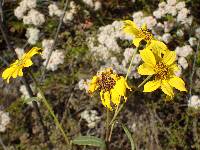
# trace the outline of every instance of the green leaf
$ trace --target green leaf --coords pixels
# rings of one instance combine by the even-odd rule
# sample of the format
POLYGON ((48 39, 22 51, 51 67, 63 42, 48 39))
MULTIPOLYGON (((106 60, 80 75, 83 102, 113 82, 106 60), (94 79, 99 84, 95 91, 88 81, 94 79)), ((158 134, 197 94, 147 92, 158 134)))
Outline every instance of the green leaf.
POLYGON ((41 100, 37 97, 29 97, 31 98, 23 99, 23 103, 26 103, 27 104, 31 102, 36 101, 37 102, 41 100))
POLYGON ((131 143, 131 150, 133 150, 135 149, 134 146, 135 148, 134 143, 132 136, 127 127, 123 124, 122 123, 122 127, 128 138, 131 143))
POLYGON ((92 136, 81 136, 77 137, 73 140, 72 141, 73 144, 81 145, 85 145, 99 147, 104 150, 106 149, 106 146, 105 141, 99 138, 92 136))

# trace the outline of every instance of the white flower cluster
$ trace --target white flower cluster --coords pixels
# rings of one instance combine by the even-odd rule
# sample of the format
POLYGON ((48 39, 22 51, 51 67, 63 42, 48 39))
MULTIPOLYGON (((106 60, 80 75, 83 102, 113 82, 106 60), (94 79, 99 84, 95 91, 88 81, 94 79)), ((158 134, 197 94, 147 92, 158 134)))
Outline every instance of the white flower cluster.
POLYGON ((88 124, 87 123, 88 128, 95 128, 96 124, 97 125, 101 118, 102 117, 98 116, 98 112, 95 110, 86 110, 81 113, 81 118, 85 120, 88 124))
POLYGON ((37 26, 41 26, 45 21, 45 16, 41 13, 38 11, 34 9, 31 9, 26 16, 23 17, 23 23, 26 24, 31 24, 37 26))
MULTIPOLYGON (((123 23, 124 22, 118 21, 114 21, 113 23, 99 28, 99 32, 97 35, 97 40, 96 42, 94 37, 89 37, 88 40, 88 46, 91 52, 96 58, 97 59, 104 62, 105 64, 106 65, 101 67, 105 68, 103 67, 110 67, 117 71, 118 73, 122 74, 126 74, 131 57, 133 54, 135 49, 125 49, 124 52, 124 58, 121 60, 118 59, 115 55, 119 54, 123 51, 121 47, 118 45, 117 40, 118 39, 126 39, 130 40, 131 39, 130 37, 125 35, 120 29, 122 29, 123 23)), ((130 75, 130 77, 138 78, 140 77, 136 70, 136 64, 137 66, 140 62, 140 56, 138 55, 136 55, 134 62, 135 62, 135 66, 133 67, 132 68, 130 75)))
POLYGON ((179 66, 180 65, 179 69, 181 66, 181 70, 184 69, 184 70, 188 68, 188 63, 186 59, 187 56, 192 55, 193 51, 193 50, 190 45, 186 45, 182 47, 176 47, 175 51, 176 51, 178 62, 179 66))
POLYGON ((36 7, 36 0, 22 0, 19 4, 19 6, 14 10, 14 14, 18 19, 22 19, 27 11, 30 9, 32 9, 36 7))
POLYGON ((102 5, 100 1, 90 0, 83 0, 84 3, 95 10, 95 11, 101 9, 102 5))
POLYGON ((112 55, 112 53, 120 53, 121 49, 118 44, 116 40, 119 38, 124 37, 123 33, 118 29, 121 29, 123 24, 124 23, 117 21, 116 21, 112 23, 112 24, 104 26, 99 28, 99 34, 97 35, 97 39, 98 45, 95 45, 95 38, 93 37, 88 38, 88 46, 91 51, 94 55, 96 57, 101 60, 105 60, 103 61, 110 59, 110 58, 112 55))
POLYGON ((188 9, 184 7, 186 6, 184 1, 178 2, 178 4, 176 0, 167 0, 167 4, 166 2, 163 2, 159 3, 159 8, 153 12, 153 15, 158 19, 162 18, 163 17, 168 14, 173 16, 177 16, 177 22, 181 22, 183 23, 187 22, 188 17, 187 19, 189 13, 190 13, 188 9))
POLYGON ((56 16, 61 17, 61 16, 63 13, 64 12, 60 9, 58 7, 54 2, 52 5, 51 3, 48 7, 49 11, 49 16, 51 16, 51 17, 55 15, 56 16))
POLYGON ((15 53, 16 51, 17 56, 19 59, 23 56, 24 52, 24 49, 22 48, 15 48, 15 53))
POLYGON ((26 32, 26 36, 28 39, 28 43, 32 44, 32 45, 36 44, 37 40, 38 42, 40 30, 36 28, 31 27, 29 28, 28 28, 26 32))
POLYGON ((190 15, 189 17, 190 12, 186 7, 185 2, 183 1, 178 2, 175 0, 167 0, 167 4, 166 2, 163 2, 159 3, 159 8, 153 12, 153 15, 158 19, 159 19, 167 15, 173 15, 171 16, 176 17, 176 21, 179 23, 183 24, 187 24, 191 25, 193 19, 190 15))
MULTIPOLYGON (((64 52, 61 50, 54 50, 51 55, 50 59, 47 66, 47 70, 50 70, 54 71, 58 69, 58 65, 61 64, 65 63, 64 62, 64 52)), ((46 65, 49 54, 52 49, 52 48, 54 41, 55 40, 50 40, 44 39, 42 42, 43 51, 42 53, 42 57, 45 61, 43 63, 44 67, 46 65)))
POLYGON ((196 109, 200 107, 200 97, 196 95, 192 95, 189 100, 188 102, 188 106, 196 109))
MULTIPOLYGON (((68 23, 74 19, 74 16, 77 12, 77 7, 73 1, 71 1, 69 5, 69 10, 66 11, 64 16, 63 21, 64 23, 68 23)), ((48 7, 49 11, 49 16, 54 16, 61 17, 61 16, 64 12, 63 10, 59 9, 57 5, 55 4, 57 3, 52 3, 54 4, 50 4, 48 7)))
MULTIPOLYGON (((45 21, 45 16, 37 10, 34 8, 36 8, 37 0, 22 0, 19 4, 19 5, 14 11, 15 16, 19 19, 23 19, 23 23, 29 25, 33 25, 37 27, 42 25, 45 21)), ((28 28, 26 34, 27 39, 28 37, 28 43, 33 45, 34 44, 36 43, 39 38, 39 33, 40 31, 36 28, 28 28)))
POLYGON ((71 1, 69 6, 69 10, 66 11, 64 16, 63 21, 65 23, 67 23, 73 20, 74 19, 74 15, 77 13, 77 7, 73 1, 71 1))
POLYGON ((0 132, 5 132, 6 128, 6 127, 10 122, 10 120, 9 113, 2 111, 0 111, 0 132))
POLYGON ((32 24, 36 26, 38 26, 42 25, 45 21, 44 15, 40 13, 40 12, 35 9, 37 3, 36 2, 38 1, 34 0, 22 0, 19 4, 19 5, 14 11, 15 16, 19 19, 23 19, 23 23, 26 24, 32 24))

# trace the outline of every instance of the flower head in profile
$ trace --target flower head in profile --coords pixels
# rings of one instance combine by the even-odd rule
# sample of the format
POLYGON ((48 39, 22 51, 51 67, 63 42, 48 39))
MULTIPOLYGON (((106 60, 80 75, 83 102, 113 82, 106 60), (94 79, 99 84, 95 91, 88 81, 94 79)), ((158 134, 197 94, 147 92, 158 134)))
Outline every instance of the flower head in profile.
POLYGON ((94 93, 95 91, 99 89, 100 91, 101 100, 103 105, 108 108, 108 109, 113 110, 113 106, 117 106, 121 103, 120 102, 121 97, 124 97, 125 102, 127 98, 126 95, 126 89, 132 90, 131 89, 128 85, 124 77, 123 76, 119 76, 115 73, 113 71, 111 68, 107 68, 97 73, 92 79, 89 84, 89 90, 88 90, 90 94, 94 93))
POLYGON ((137 47, 138 47, 141 41, 144 40, 147 42, 148 45, 154 38, 151 32, 147 29, 147 25, 145 24, 143 24, 141 28, 137 27, 137 26, 133 21, 129 20, 125 20, 124 23, 123 31, 129 35, 130 35, 134 38, 133 40, 133 44, 137 47))
POLYGON ((41 48, 34 47, 28 52, 23 54, 23 56, 19 59, 18 59, 13 63, 11 64, 9 68, 5 69, 2 74, 2 78, 7 80, 7 83, 9 83, 9 79, 12 78, 10 77, 17 78, 17 76, 23 76, 23 71, 21 70, 25 67, 28 67, 32 65, 33 63, 31 59, 34 55, 40 53, 41 48))
POLYGON ((174 97, 173 87, 179 90, 180 91, 187 91, 185 87, 185 84, 183 80, 175 75, 175 71, 178 71, 178 67, 176 63, 175 64, 176 57, 176 53, 173 51, 166 51, 166 52, 162 57, 158 56, 155 55, 152 51, 147 48, 139 52, 144 63, 138 67, 138 73, 142 75, 154 75, 154 80, 152 81, 147 82, 144 86, 144 92, 150 92, 154 91, 159 88, 171 99, 174 97))

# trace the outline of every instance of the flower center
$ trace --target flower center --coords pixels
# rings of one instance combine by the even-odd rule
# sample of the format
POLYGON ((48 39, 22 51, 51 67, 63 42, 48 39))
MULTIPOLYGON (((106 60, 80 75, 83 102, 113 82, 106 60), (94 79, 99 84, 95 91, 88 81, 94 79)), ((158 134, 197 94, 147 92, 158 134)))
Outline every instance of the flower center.
POLYGON ((113 88, 116 82, 110 75, 111 74, 103 73, 102 73, 100 77, 100 80, 98 82, 99 85, 101 90, 105 91, 103 92, 109 91, 113 88))
POLYGON ((157 64, 156 65, 154 69, 156 73, 155 78, 158 79, 164 80, 168 78, 169 73, 169 69, 166 65, 161 62, 160 62, 157 64))
POLYGON ((153 37, 151 33, 147 28, 147 30, 145 29, 140 28, 141 32, 140 37, 144 38, 145 41, 150 41, 152 38, 153 37))

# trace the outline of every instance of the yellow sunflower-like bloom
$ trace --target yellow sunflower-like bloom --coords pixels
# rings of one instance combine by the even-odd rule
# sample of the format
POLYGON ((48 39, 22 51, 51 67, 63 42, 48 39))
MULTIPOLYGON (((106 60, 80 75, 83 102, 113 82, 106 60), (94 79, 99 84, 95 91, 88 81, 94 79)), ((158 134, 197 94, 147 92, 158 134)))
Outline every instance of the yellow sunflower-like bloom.
POLYGON ((17 78, 17 76, 23 76, 23 71, 21 70, 25 67, 28 67, 32 65, 33 63, 31 59, 34 55, 40 53, 41 48, 34 47, 28 52, 23 54, 23 56, 19 59, 15 61, 15 62, 11 64, 9 68, 5 69, 2 74, 2 78, 5 79, 7 79, 7 83, 9 83, 9 79, 12 78, 10 77, 17 78))
POLYGON ((120 103, 120 98, 123 97, 124 97, 125 102, 127 98, 126 95, 126 91, 127 87, 130 91, 131 89, 128 85, 124 77, 123 76, 119 76, 115 73, 113 71, 111 68, 106 68, 93 77, 89 84, 89 90, 88 90, 90 94, 94 93, 95 91, 99 89, 100 91, 100 95, 102 103, 104 106, 111 110, 113 110, 113 106, 118 106, 120 103))
POLYGON ((145 24, 143 24, 141 28, 137 27, 137 26, 133 21, 129 20, 125 20, 124 23, 123 31, 129 35, 130 35, 134 38, 133 40, 133 44, 137 47, 138 47, 140 42, 142 41, 140 40, 145 40, 147 43, 148 45, 153 39, 154 41, 154 38, 151 32, 147 29, 147 25, 145 24))
POLYGON ((185 85, 184 81, 180 78, 176 76, 174 72, 178 70, 178 67, 176 63, 175 64, 176 57, 176 53, 173 51, 166 51, 164 55, 162 57, 158 56, 155 57, 155 55, 152 51, 147 48, 145 49, 140 51, 140 55, 144 63, 138 67, 138 73, 142 75, 154 75, 155 79, 152 81, 147 82, 144 86, 144 91, 142 92, 150 92, 154 91, 159 88, 171 99, 174 97, 173 87, 179 90, 180 91, 187 91, 185 87, 185 85))

